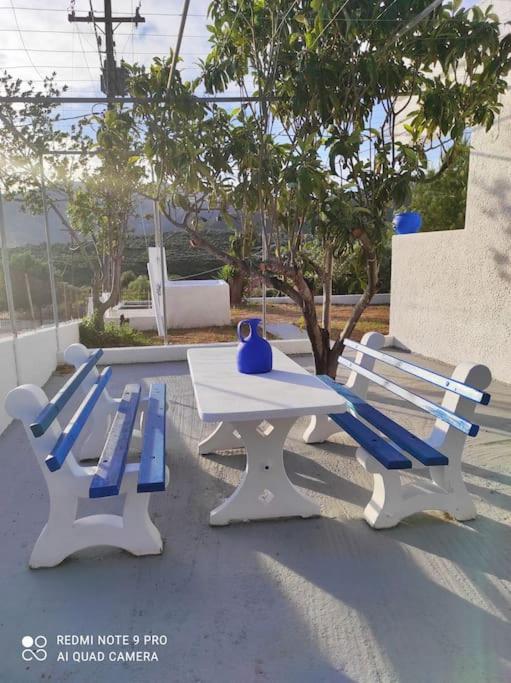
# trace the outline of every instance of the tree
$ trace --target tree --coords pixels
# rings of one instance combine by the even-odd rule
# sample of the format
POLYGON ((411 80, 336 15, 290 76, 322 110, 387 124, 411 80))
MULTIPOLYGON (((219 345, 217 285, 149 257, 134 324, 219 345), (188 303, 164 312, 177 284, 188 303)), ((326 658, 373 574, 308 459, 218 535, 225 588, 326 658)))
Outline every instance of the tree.
POLYGON ((134 281, 137 277, 136 273, 132 270, 127 270, 129 271, 124 271, 121 275, 121 287, 124 288, 128 287, 130 283, 134 281))
POLYGON ((144 171, 133 154, 134 134, 131 128, 131 119, 118 109, 112 109, 101 115, 94 115, 81 122, 67 133, 58 129, 59 116, 56 104, 39 99, 41 96, 58 97, 62 92, 54 86, 54 75, 44 81, 42 92, 36 91, 31 83, 25 84, 5 73, 0 79, 0 85, 8 96, 24 95, 31 98, 26 104, 3 104, 0 111, 0 182, 6 199, 21 201, 22 209, 38 215, 44 211, 42 187, 44 163, 47 209, 56 215, 71 239, 71 249, 78 251, 91 272, 95 323, 101 330, 105 310, 119 301, 121 268, 129 218, 134 212, 134 195, 144 171), (97 125, 96 140, 92 140, 83 133, 84 123, 97 125), (60 150, 74 151, 79 156, 63 156, 53 153, 60 150), (101 301, 101 291, 109 292, 107 300, 101 301))
POLYGON ((92 243, 96 257, 92 281, 92 293, 94 310, 93 319, 98 330, 103 329, 105 311, 120 301, 122 267, 127 234, 129 230, 129 219, 136 213, 135 196, 145 172, 133 149, 135 142, 130 113, 110 108, 98 119, 99 127, 93 149, 95 153, 94 163, 90 164, 86 158, 82 162, 82 176, 80 185, 69 189, 70 200, 68 207, 69 222, 76 231, 92 243), (105 288, 108 294, 105 299, 101 295, 105 288))
POLYGON ((464 229, 465 223, 465 216, 467 192, 470 149, 468 145, 460 145, 459 152, 452 164, 446 170, 441 177, 437 178, 434 171, 429 171, 424 182, 412 187, 411 209, 421 213, 422 219, 422 231, 430 231, 464 229))
POLYGON ((140 275, 130 282, 125 292, 126 298, 127 300, 136 301, 145 301, 150 299, 150 285, 149 278, 144 275, 140 275))
POLYGON ((157 59, 147 74, 142 67, 132 70, 132 95, 151 95, 151 101, 135 107, 135 115, 141 117, 147 133, 146 150, 154 164, 158 181, 158 198, 165 214, 176 220, 176 206, 183 212, 177 224, 190 235, 193 245, 204 247, 247 276, 256 271, 275 290, 287 295, 301 308, 314 354, 316 371, 334 376, 343 345, 379 287, 380 258, 388 243, 389 207, 397 208, 409 202, 411 186, 427 179, 428 154, 439 148, 446 152, 436 175, 440 177, 455 159, 466 127, 476 125, 491 127, 500 108, 499 97, 507 87, 504 78, 510 66, 511 38, 499 39, 499 18, 476 7, 468 10, 449 5, 439 7, 418 22, 410 21, 428 7, 428 0, 388 0, 384 3, 307 0, 299 4, 283 0, 239 3, 235 0, 213 0, 210 6, 212 51, 203 64, 203 82, 208 92, 219 93, 232 85, 244 92, 254 84, 260 102, 245 104, 231 114, 192 98, 200 82, 183 83, 178 73, 169 93, 165 88, 168 66, 157 59), (314 262, 309 251, 320 213, 326 254, 336 240, 338 258, 358 251, 364 263, 364 292, 341 334, 332 340, 327 325, 319 323, 308 275, 313 270, 324 282, 331 266, 314 262), (263 250, 243 259, 213 246, 201 232, 201 209, 212 201, 226 214, 239 193, 245 197, 244 210, 259 218, 263 231, 263 250), (378 20, 383 11, 388 21, 378 20), (327 149, 329 166, 323 162, 327 149))

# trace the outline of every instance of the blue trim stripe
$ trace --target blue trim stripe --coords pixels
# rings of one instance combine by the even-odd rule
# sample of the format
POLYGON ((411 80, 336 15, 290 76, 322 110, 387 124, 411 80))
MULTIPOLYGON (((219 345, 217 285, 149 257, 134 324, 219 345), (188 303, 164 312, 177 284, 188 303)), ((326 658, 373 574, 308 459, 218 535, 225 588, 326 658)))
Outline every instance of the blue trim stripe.
POLYGON ((470 436, 476 436, 479 430, 479 425, 473 424, 464 418, 426 399, 411 392, 383 377, 341 356, 339 359, 339 363, 361 375, 365 376, 376 384, 399 396, 439 419, 451 425, 460 431, 470 436))
POLYGON ((347 339, 344 343, 346 347, 354 349, 385 363, 449 391, 483 405, 488 405, 491 398, 490 394, 448 377, 441 375, 430 370, 395 357, 370 348, 360 343, 347 339))
POLYGON ((89 491, 89 498, 96 498, 119 495, 121 484, 124 473, 129 448, 140 398, 141 387, 137 384, 128 384, 125 388, 100 458, 95 475, 92 479, 89 491))
POLYGON ((49 470, 53 472, 59 470, 62 466, 73 445, 80 434, 95 405, 111 376, 112 372, 111 367, 106 367, 102 372, 65 428, 60 435, 51 453, 46 457, 45 462, 49 470))
POLYGON ((392 420, 342 385, 335 382, 328 376, 318 376, 322 381, 333 389, 346 400, 350 409, 392 440, 394 444, 408 453, 421 463, 427 466, 443 466, 448 465, 448 458, 443 454, 392 420))
POLYGON ((91 354, 86 362, 82 364, 79 368, 52 399, 48 403, 38 416, 36 421, 29 426, 35 438, 43 435, 56 418, 72 396, 83 380, 97 363, 103 354, 103 350, 99 349, 91 354))
POLYGON ((162 383, 155 383, 150 385, 150 391, 145 412, 143 441, 137 489, 138 493, 145 493, 165 490, 166 469, 165 464, 166 432, 166 385, 162 383))

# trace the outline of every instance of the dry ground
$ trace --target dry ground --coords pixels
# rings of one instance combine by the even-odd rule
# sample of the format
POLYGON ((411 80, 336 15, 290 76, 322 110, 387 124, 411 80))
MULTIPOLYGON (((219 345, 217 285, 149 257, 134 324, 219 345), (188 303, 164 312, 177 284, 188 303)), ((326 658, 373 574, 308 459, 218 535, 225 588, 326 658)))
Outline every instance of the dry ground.
MULTIPOLYGON (((236 341, 236 327, 238 322, 246 318, 261 316, 261 305, 250 304, 232 309, 231 314, 232 325, 227 326, 207 328, 169 329, 169 338, 171 343, 184 344, 236 341)), ((369 307, 362 316, 352 337, 359 341, 365 332, 374 330, 388 335, 389 321, 389 305, 375 305, 369 307)), ((269 323, 290 323, 303 328, 304 324, 302 314, 295 304, 269 304, 267 308, 267 319, 269 323)), ((333 305, 332 310, 332 329, 335 334, 341 330, 352 311, 352 306, 333 305)), ((152 344, 160 344, 162 340, 153 332, 145 333, 152 344)), ((318 316, 321 316, 321 306, 317 305, 318 316)))

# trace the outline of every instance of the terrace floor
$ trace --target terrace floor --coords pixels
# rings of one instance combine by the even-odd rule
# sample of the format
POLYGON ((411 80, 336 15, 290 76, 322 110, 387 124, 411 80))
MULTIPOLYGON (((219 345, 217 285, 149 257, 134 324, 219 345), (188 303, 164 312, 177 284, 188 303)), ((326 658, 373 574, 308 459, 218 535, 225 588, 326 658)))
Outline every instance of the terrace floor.
MULTIPOLYGON (((286 467, 293 482, 323 505, 322 518, 251 523, 211 529, 207 513, 235 488, 244 465, 243 455, 198 456, 195 448, 204 430, 195 410, 191 383, 185 362, 114 367, 112 385, 118 395, 127 381, 165 379, 172 402, 168 439, 171 474, 169 492, 153 495, 151 512, 166 541, 163 556, 139 558, 104 548, 81 553, 54 569, 33 571, 26 568, 30 551, 47 517, 48 500, 41 475, 20 424, 12 424, 0 438, 2 473, 0 480, 0 680, 10 683, 47 680, 87 682, 120 681, 132 683, 316 682, 497 683, 511 679, 511 385, 493 384, 491 405, 479 410, 480 435, 467 444, 464 472, 470 491, 475 496, 479 518, 461 525, 435 513, 416 515, 393 530, 373 531, 362 519, 362 510, 370 496, 371 480, 354 459, 355 445, 347 436, 333 437, 338 442, 308 447, 300 438, 306 421, 298 421, 287 443, 286 467), (97 651, 97 647, 56 647, 56 635, 159 634, 168 637, 168 645, 143 648, 157 651, 158 663, 56 662, 57 650, 97 651), (48 659, 44 662, 24 662, 21 657, 21 637, 42 634, 48 638, 48 659)), ((421 433, 427 432, 428 420, 376 390, 371 396, 385 411, 421 433)), ((66 378, 55 373, 45 387, 52 395, 66 378)), ((427 363, 447 373, 449 369, 439 363, 427 363)), ((294 357, 309 368, 309 357, 294 357)))

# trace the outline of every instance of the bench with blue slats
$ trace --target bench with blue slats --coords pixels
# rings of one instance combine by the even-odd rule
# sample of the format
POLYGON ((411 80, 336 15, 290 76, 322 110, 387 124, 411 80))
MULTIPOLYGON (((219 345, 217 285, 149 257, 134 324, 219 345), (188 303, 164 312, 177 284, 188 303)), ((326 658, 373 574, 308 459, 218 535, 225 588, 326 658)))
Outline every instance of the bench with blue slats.
MULTIPOLYGON (((99 460, 96 473, 90 486, 90 497, 94 498, 118 495, 125 467, 141 394, 141 386, 136 384, 126 386, 99 460)), ((140 491, 160 491, 165 489, 165 384, 151 384, 145 415, 144 445, 141 455, 141 471, 140 491), (156 433, 164 434, 162 439, 155 438, 156 433)), ((86 425, 99 397, 111 378, 111 368, 107 367, 102 372, 61 434, 53 449, 46 459, 47 468, 52 472, 60 469, 76 440, 86 425)), ((103 351, 99 348, 73 375, 42 411, 29 427, 36 438, 42 436, 74 394, 83 379, 102 356, 103 351)))
POLYGON ((318 377, 345 399, 348 409, 346 413, 330 415, 330 426, 324 434, 332 434, 339 428, 349 434, 359 445, 357 458, 366 469, 375 475, 375 486, 372 498, 365 511, 366 520, 373 526, 379 528, 393 526, 405 517, 416 512, 433 509, 446 511, 459 520, 470 519, 475 516, 475 507, 464 485, 461 474, 461 459, 466 437, 478 435, 479 427, 473 420, 476 404, 488 405, 491 397, 485 390, 491 380, 491 374, 484 365, 460 364, 450 378, 381 351, 385 338, 377 333, 367 333, 361 343, 346 339, 345 346, 357 352, 355 361, 341 355, 338 364, 352 371, 345 386, 326 376, 318 377), (381 387, 423 411, 436 419, 429 438, 420 438, 367 401, 368 388, 371 384, 381 387), (445 391, 442 403, 438 404, 375 372, 374 365, 377 361, 440 388, 445 391), (430 480, 413 478, 418 468, 426 468, 430 475, 430 480), (412 482, 401 486, 400 472, 412 474, 412 482))
POLYGON ((32 567, 53 566, 76 550, 93 545, 111 545, 124 548, 135 554, 152 554, 161 552, 162 544, 160 534, 149 518, 147 507, 151 493, 166 490, 168 478, 166 463, 166 386, 162 383, 150 383, 148 397, 141 400, 141 385, 127 384, 120 399, 110 399, 102 405, 101 400, 112 374, 111 367, 105 367, 99 374, 95 368, 103 352, 98 350, 90 354, 53 398, 48 400, 41 389, 32 385, 24 385, 11 391, 6 400, 6 408, 11 416, 22 420, 47 482, 51 503, 50 517, 33 551, 30 563, 32 567), (103 445, 96 466, 80 467, 72 451, 80 436, 86 436, 87 428, 95 429, 94 414, 114 405, 114 410, 103 438, 103 445), (96 499, 117 496, 122 493, 127 494, 122 515, 98 515, 76 520, 77 499, 85 497, 96 499), (144 422, 139 463, 128 462, 128 456, 139 408, 144 403, 144 422), (63 410, 91 372, 95 374, 93 380, 87 380, 88 391, 71 418, 62 429, 59 423, 63 410))

